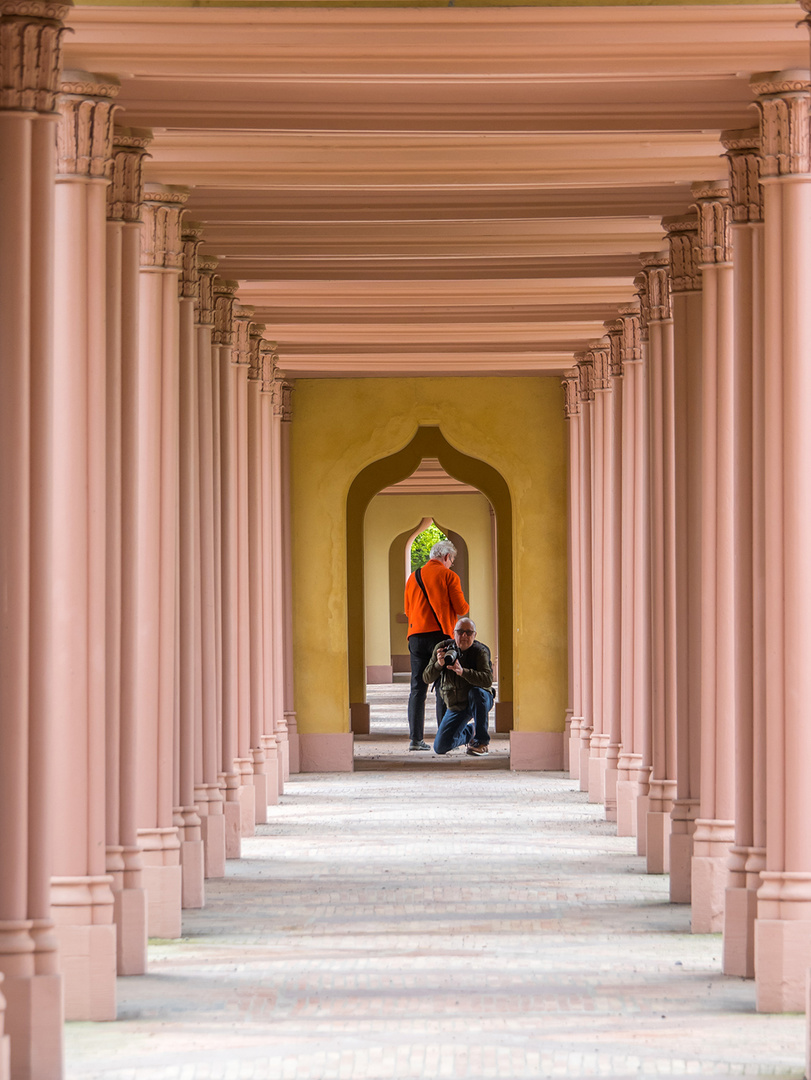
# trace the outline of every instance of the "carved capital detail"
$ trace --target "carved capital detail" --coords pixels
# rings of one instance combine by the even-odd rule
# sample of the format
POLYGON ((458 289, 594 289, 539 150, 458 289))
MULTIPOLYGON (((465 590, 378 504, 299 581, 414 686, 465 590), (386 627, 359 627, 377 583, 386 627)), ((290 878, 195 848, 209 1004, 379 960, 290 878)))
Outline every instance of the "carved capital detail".
POLYGON ((198 252, 197 261, 199 276, 199 294, 200 298, 199 321, 200 325, 214 326, 214 284, 215 274, 218 264, 216 260, 205 256, 200 256, 198 252))
POLYGON ((181 216, 188 193, 176 188, 165 188, 158 185, 146 185, 142 207, 141 252, 141 267, 149 269, 181 269, 184 252, 181 237, 181 216))
POLYGON ((147 130, 125 129, 114 129, 112 143, 112 156, 111 181, 108 191, 108 206, 107 215, 109 220, 133 223, 140 221, 141 204, 143 197, 142 169, 148 146, 151 141, 151 132, 147 130))
POLYGON ((575 355, 575 360, 579 374, 578 396, 581 403, 592 401, 594 397, 593 372, 593 356, 589 353, 579 353, 575 355))
POLYGON ((249 329, 249 356, 250 360, 248 376, 249 381, 262 382, 263 376, 261 345, 263 340, 264 325, 255 323, 251 323, 249 329))
POLYGON ((57 127, 57 175, 110 179, 112 164, 113 124, 116 107, 113 100, 120 89, 117 80, 77 71, 67 71, 64 75, 57 101, 59 120, 57 127))
POLYGON ((61 41, 64 30, 62 22, 73 2, 53 3, 40 0, 0 0, 0 109, 7 110, 52 113, 55 108, 61 62, 61 41))
POLYGON ((588 350, 592 363, 592 387, 595 392, 611 390, 610 353, 610 344, 601 342, 591 345, 588 350))
POLYGON ((662 219, 662 225, 667 234, 670 253, 671 279, 671 288, 673 293, 679 293, 700 291, 702 286, 698 261, 698 214, 694 212, 689 214, 666 217, 662 219))
POLYGON ((651 253, 645 253, 640 256, 644 269, 634 280, 638 293, 640 309, 641 331, 643 339, 647 340, 649 323, 662 321, 672 318, 670 267, 670 258, 669 251, 651 253))
POLYGON ((579 397, 580 375, 578 368, 576 367, 565 372, 561 384, 564 390, 564 412, 567 420, 580 413, 580 402, 579 397))
POLYGON ((760 130, 756 129, 728 131, 723 132, 721 138, 729 165, 729 181, 732 221, 736 223, 750 223, 763 222, 762 191, 760 181, 761 158, 760 153, 760 130))
POLYGON ((251 362, 250 351, 250 337, 251 319, 255 309, 241 305, 235 305, 233 312, 234 346, 231 359, 234 365, 249 367, 251 362))
POLYGON ((731 209, 729 198, 729 187, 725 181, 712 181, 693 184, 692 191, 698 213, 698 252, 699 266, 707 266, 727 264, 732 261, 731 209))
POLYGON ((225 346, 233 346, 235 337, 233 312, 238 282, 215 277, 213 286, 214 302, 214 323, 213 342, 218 345, 225 346))
POLYGON ((187 299, 193 299, 200 303, 200 271, 198 261, 198 250, 201 243, 202 226, 197 223, 184 221, 182 225, 181 237, 182 243, 182 262, 180 280, 180 297, 187 299))
POLYGON ((274 342, 261 341, 260 346, 262 361, 262 392, 270 395, 273 415, 283 422, 289 422, 292 417, 292 399, 293 387, 286 382, 283 374, 279 367, 278 345, 274 342))
POLYGON ((640 319, 638 311, 631 309, 620 309, 618 318, 604 324, 609 336, 609 356, 610 374, 612 378, 618 378, 624 376, 624 363, 641 360, 641 344, 640 319))
POLYGON ((761 150, 762 157, 761 174, 764 178, 811 173, 811 150, 809 138, 809 71, 792 69, 787 71, 757 74, 750 81, 750 87, 758 98, 757 105, 760 115, 761 150))

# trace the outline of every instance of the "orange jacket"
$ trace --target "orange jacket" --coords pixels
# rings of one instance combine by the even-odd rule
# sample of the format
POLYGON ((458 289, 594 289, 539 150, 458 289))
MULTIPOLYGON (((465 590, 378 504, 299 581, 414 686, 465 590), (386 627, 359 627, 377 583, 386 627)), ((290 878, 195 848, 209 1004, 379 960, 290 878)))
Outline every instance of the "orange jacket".
MULTIPOLYGON (((458 574, 444 566, 440 560, 431 559, 422 567, 421 577, 435 612, 441 622, 441 629, 448 637, 452 636, 457 620, 468 613, 469 607, 465 599, 458 574)), ((416 578, 416 574, 412 573, 405 584, 404 610, 408 618, 408 635, 440 630, 416 578)))

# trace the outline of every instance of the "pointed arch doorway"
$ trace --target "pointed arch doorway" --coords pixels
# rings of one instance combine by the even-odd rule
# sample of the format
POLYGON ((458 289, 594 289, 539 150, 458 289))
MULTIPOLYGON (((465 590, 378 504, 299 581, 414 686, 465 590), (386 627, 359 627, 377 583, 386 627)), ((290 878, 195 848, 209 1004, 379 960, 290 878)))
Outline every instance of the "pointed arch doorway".
POLYGON ((446 440, 439 427, 419 427, 411 442, 400 451, 370 464, 354 478, 347 497, 347 596, 350 715, 353 733, 367 733, 369 726, 369 713, 366 697, 364 597, 364 517, 370 501, 382 489, 410 476, 424 458, 436 458, 449 475, 475 487, 485 495, 493 507, 496 521, 496 556, 499 670, 499 700, 496 705, 496 730, 507 731, 512 729, 513 681, 513 627, 512 506, 511 496, 505 478, 490 465, 455 448, 446 440))

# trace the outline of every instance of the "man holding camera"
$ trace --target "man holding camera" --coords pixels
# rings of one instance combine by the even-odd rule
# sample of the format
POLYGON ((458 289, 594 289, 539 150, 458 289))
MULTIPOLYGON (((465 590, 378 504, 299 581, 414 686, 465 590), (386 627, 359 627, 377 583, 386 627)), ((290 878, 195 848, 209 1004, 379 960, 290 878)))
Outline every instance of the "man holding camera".
POLYGON ((457 620, 452 641, 447 639, 437 644, 423 675, 424 682, 429 683, 439 680, 438 690, 446 707, 433 746, 435 753, 442 755, 465 743, 467 753, 474 756, 487 755, 489 742, 488 715, 494 703, 492 666, 489 648, 476 640, 476 627, 471 619, 464 617, 457 620))

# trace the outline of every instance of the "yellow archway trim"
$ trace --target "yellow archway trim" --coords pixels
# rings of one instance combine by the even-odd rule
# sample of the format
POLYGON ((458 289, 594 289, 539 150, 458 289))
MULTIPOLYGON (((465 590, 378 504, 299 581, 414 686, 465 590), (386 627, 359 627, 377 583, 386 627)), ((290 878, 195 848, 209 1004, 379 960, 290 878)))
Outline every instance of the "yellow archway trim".
POLYGON ((419 428, 410 443, 398 452, 370 464, 359 473, 351 484, 347 498, 347 592, 349 686, 351 706, 364 705, 366 698, 364 601, 364 515, 371 499, 383 489, 411 475, 423 458, 436 457, 449 475, 478 489, 490 502, 495 512, 497 529, 496 556, 498 595, 499 715, 511 719, 514 688, 513 671, 513 520, 511 495, 505 479, 494 467, 457 449, 450 444, 437 426, 424 426, 419 428))

